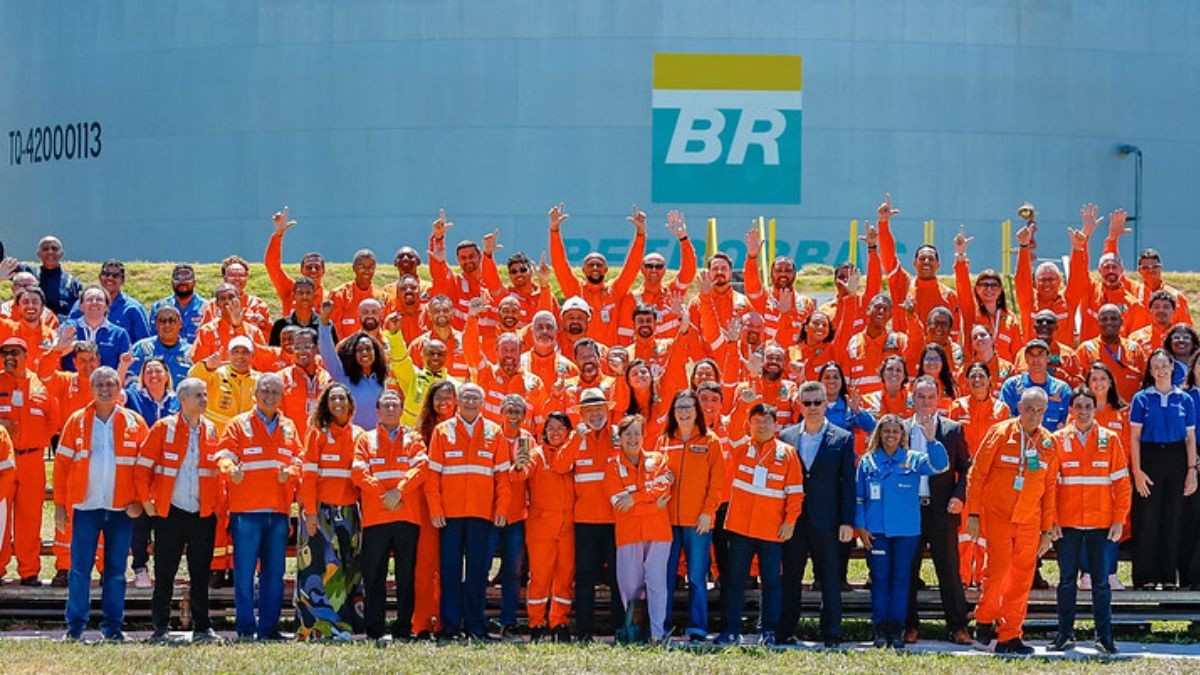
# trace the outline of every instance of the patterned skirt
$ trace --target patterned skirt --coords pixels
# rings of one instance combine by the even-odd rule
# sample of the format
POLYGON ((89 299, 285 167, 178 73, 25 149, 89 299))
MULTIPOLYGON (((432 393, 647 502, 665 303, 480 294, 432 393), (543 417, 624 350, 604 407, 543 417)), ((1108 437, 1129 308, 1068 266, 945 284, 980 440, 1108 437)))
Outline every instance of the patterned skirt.
POLYGON ((298 625, 297 638, 303 640, 320 640, 325 639, 348 640, 363 630, 363 583, 359 561, 362 533, 360 512, 357 505, 340 506, 321 503, 318 507, 318 525, 316 534, 309 538, 303 512, 298 527, 297 558, 297 578, 295 588, 295 605, 298 625))

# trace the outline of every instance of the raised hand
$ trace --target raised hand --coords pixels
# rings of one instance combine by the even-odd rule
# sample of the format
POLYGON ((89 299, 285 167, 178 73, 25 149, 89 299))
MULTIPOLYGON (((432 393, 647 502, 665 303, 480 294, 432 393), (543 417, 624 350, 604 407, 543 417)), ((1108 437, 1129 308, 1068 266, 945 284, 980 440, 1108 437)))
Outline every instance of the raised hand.
POLYGON ((1098 217, 1098 206, 1093 203, 1087 203, 1081 207, 1080 211, 1081 223, 1081 231, 1084 236, 1089 238, 1102 222, 1104 217, 1098 217))
POLYGON ((869 248, 875 248, 878 244, 878 228, 868 220, 864 219, 866 230, 865 234, 859 235, 858 239, 866 243, 869 248))
POLYGON ((646 214, 638 209, 636 203, 632 207, 631 215, 627 217, 627 221, 635 226, 637 234, 644 235, 646 231, 646 214))
POLYGON ((893 207, 891 193, 885 193, 884 201, 880 205, 877 210, 880 222, 886 222, 890 221, 890 218, 900 213, 899 209, 893 207))
POLYGON ((757 352, 753 352, 745 359, 741 359, 743 366, 749 375, 751 379, 761 378, 763 366, 763 356, 757 352))
POLYGON ((1033 242, 1037 227, 1036 223, 1030 223, 1018 229, 1014 236, 1019 245, 1026 248, 1030 247, 1033 242))
POLYGON ((289 219, 289 207, 285 205, 281 211, 274 213, 272 219, 274 227, 275 234, 282 234, 296 225, 297 221, 289 219))
POLYGON ((781 290, 777 299, 772 298, 771 303, 776 311, 780 314, 786 314, 792 311, 795 306, 795 291, 791 288, 781 290))
POLYGON ((967 247, 974 239, 974 237, 969 237, 965 235, 965 226, 961 223, 959 231, 953 239, 956 256, 960 256, 965 257, 967 247))
POLYGON ((711 278, 707 269, 701 269, 698 273, 699 292, 702 294, 708 294, 712 292, 713 288, 713 284, 711 278))
POLYGON ((687 237, 688 232, 683 211, 671 210, 667 214, 667 221, 666 228, 670 231, 677 237, 681 239, 687 237))
POLYGON ((861 283, 861 273, 856 267, 850 269, 847 274, 845 279, 835 278, 835 285, 840 296, 851 295, 857 294, 861 283))
POLYGON ((747 232, 744 239, 746 246, 746 251, 748 256, 753 256, 758 254, 763 245, 762 236, 757 227, 753 225, 747 232))
POLYGON ((1125 227, 1127 219, 1127 213, 1122 209, 1118 208, 1109 214, 1109 227, 1108 238, 1114 240, 1125 234, 1131 233, 1132 229, 1125 227))
POLYGON ((498 228, 489 233, 484 235, 483 240, 483 253, 486 255, 493 255, 496 250, 503 248, 503 245, 497 243, 497 239, 499 232, 498 228))
POLYGON ((202 360, 202 362, 209 371, 215 371, 227 362, 225 360, 221 355, 219 351, 211 354, 209 356, 202 360))
POLYGON ((550 280, 552 272, 552 268, 548 265, 546 252, 543 251, 540 258, 540 262, 536 271, 539 284, 542 288, 547 288, 550 284, 550 280))
POLYGON ((56 340, 53 349, 55 351, 65 353, 73 350, 76 338, 76 330, 74 326, 67 324, 61 324, 57 330, 56 335, 56 340))
POLYGON ((470 299, 468 307, 468 315, 471 317, 477 317, 483 312, 485 305, 482 297, 475 297, 470 299))
POLYGON ((440 209, 438 217, 432 224, 432 234, 435 239, 443 239, 447 230, 453 227, 453 223, 447 221, 444 209, 440 209))
POLYGON ((334 304, 332 300, 327 297, 322 302, 319 309, 319 316, 322 324, 329 324, 332 314, 334 308, 334 304))
POLYGON ((384 327, 386 331, 393 334, 401 330, 402 324, 402 318, 400 314, 396 312, 391 312, 386 317, 384 321, 384 327))
POLYGON ((5 257, 0 263, 0 280, 8 280, 12 278, 20 264, 18 260, 14 257, 5 257))
POLYGON ((726 327, 722 329, 722 333, 727 341, 732 342, 737 342, 740 338, 742 326, 741 320, 736 318, 728 323, 726 327))
POLYGON ((562 224, 569 218, 569 214, 565 213, 564 209, 564 205, 561 201, 558 205, 552 207, 548 213, 549 227, 550 231, 554 232, 559 231, 562 224))
POLYGON ((686 320, 686 313, 683 304, 683 296, 679 293, 671 293, 669 297, 669 312, 675 316, 683 318, 686 320))

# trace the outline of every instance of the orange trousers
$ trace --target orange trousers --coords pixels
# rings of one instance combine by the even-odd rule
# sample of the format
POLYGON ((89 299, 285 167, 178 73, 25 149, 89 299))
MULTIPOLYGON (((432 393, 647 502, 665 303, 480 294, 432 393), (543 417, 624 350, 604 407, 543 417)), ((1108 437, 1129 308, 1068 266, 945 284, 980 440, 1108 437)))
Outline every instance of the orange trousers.
POLYGON ((547 627, 547 608, 549 604, 549 627, 567 626, 573 602, 574 566, 575 547, 573 518, 568 514, 530 509, 526 524, 526 540, 530 575, 526 598, 530 628, 547 627))
POLYGON ((39 575, 41 566, 42 528, 46 481, 44 453, 39 450, 15 455, 15 489, 7 505, 7 525, 4 540, 0 542, 0 576, 2 576, 13 556, 17 558, 17 571, 20 578, 39 575), (11 535, 11 547, 8 541, 11 535))
POLYGON ((966 518, 964 517, 958 535, 958 547, 960 559, 960 573, 963 583, 968 586, 981 585, 986 575, 987 549, 987 539, 982 533, 984 526, 981 517, 981 535, 978 540, 972 541, 967 534, 966 525, 966 518))
POLYGON ((438 617, 440 613, 439 532, 426 517, 420 527, 415 564, 414 587, 414 606, 412 620, 412 630, 414 635, 424 632, 438 633, 438 617))
POLYGON ((216 510, 217 520, 212 561, 210 565, 210 572, 223 572, 233 569, 233 553, 232 538, 230 528, 230 515, 227 503, 221 503, 216 510))
POLYGON ((1037 561, 1037 548, 1041 534, 1038 524, 1017 525, 999 517, 989 517, 982 520, 983 532, 988 544, 988 559, 982 592, 975 614, 978 624, 996 623, 997 639, 1002 642, 1021 637, 1030 592, 1037 561))

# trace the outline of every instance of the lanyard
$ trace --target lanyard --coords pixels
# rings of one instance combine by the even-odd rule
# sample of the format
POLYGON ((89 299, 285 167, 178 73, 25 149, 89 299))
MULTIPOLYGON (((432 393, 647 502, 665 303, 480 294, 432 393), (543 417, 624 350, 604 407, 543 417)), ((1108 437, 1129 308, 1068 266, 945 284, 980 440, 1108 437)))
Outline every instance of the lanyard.
POLYGON ((1105 350, 1117 365, 1124 367, 1126 367, 1121 358, 1123 349, 1119 344, 1115 354, 1114 353, 1107 343, 1102 343, 1105 350))

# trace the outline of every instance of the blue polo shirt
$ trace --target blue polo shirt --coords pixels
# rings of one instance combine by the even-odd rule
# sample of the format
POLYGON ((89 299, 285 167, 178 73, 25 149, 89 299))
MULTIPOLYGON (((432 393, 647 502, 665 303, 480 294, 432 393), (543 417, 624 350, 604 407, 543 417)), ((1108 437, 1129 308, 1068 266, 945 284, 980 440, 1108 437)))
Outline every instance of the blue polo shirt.
POLYGON ((126 406, 141 415, 148 425, 152 425, 162 418, 179 412, 180 404, 175 392, 168 390, 161 402, 155 401, 148 391, 137 384, 130 384, 125 389, 127 400, 126 406))
POLYGON ((189 357, 190 344, 181 338, 173 347, 166 347, 157 337, 149 337, 135 343, 131 349, 131 355, 135 358, 127 374, 127 380, 135 381, 140 375, 145 359, 152 357, 162 357, 171 376, 173 385, 177 386, 186 377, 192 365, 192 361, 189 357))
POLYGON ((940 441, 926 441, 927 452, 898 449, 891 458, 880 448, 862 458, 857 471, 855 528, 868 530, 871 534, 892 537, 917 536, 921 534, 921 512, 919 488, 922 476, 929 476, 945 472, 949 467, 948 452, 940 441))
POLYGON ((1131 425, 1140 426, 1140 430, 1134 429, 1142 442, 1157 443, 1173 443, 1185 440, 1187 431, 1196 427, 1196 408, 1192 395, 1176 387, 1165 393, 1159 392, 1154 386, 1135 393, 1131 403, 1129 417, 1131 425))
MULTIPOLYGON (((71 320, 64 324, 75 327, 75 340, 91 340, 96 342, 101 365, 118 369, 120 355, 130 350, 131 342, 128 333, 122 328, 106 320, 93 334, 82 319, 71 320)), ((72 372, 76 371, 73 352, 62 359, 63 369, 72 372)))
MULTIPOLYGON (((111 302, 108 314, 108 321, 124 329, 128 334, 131 342, 136 342, 150 335, 150 329, 145 310, 140 303, 121 291, 111 302)), ((70 312, 70 319, 77 320, 82 318, 82 312, 78 300, 70 312)))
POLYGON ((1040 388, 1046 392, 1049 401, 1041 424, 1047 429, 1053 431, 1060 429, 1067 422, 1071 398, 1069 385, 1064 381, 1048 375, 1046 383, 1033 383, 1027 372, 1007 378, 1001 387, 1000 400, 1009 407, 1012 416, 1018 416, 1018 404, 1024 390, 1031 388, 1040 388))
POLYGON ((180 305, 177 298, 173 294, 157 301, 152 305, 149 314, 151 335, 157 335, 157 330, 153 320, 157 313, 158 309, 164 306, 172 306, 180 312, 182 320, 180 337, 190 343, 194 342, 198 330, 201 325, 207 299, 195 292, 187 306, 180 305))

